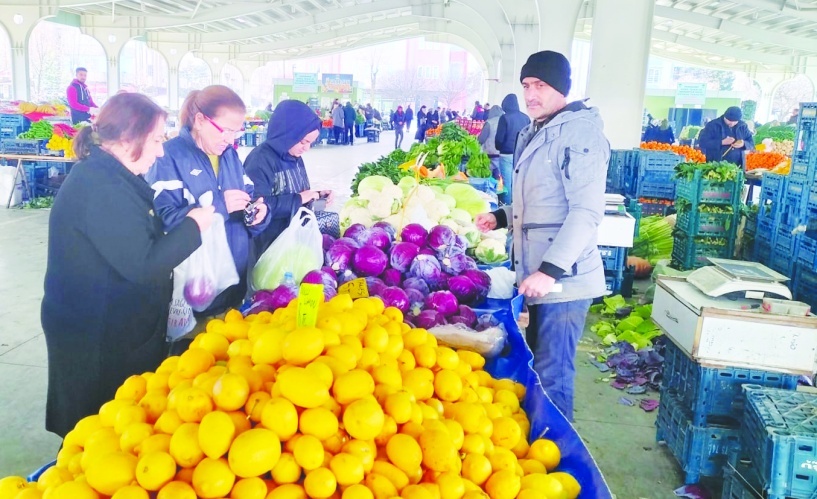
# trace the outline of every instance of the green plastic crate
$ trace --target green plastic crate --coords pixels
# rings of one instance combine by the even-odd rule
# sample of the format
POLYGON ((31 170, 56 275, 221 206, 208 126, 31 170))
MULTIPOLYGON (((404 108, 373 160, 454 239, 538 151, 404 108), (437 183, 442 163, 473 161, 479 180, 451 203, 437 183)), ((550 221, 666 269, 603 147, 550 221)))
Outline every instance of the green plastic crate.
POLYGON ((743 188, 744 178, 742 172, 739 172, 737 179, 725 182, 718 182, 706 180, 702 177, 702 171, 698 170, 692 180, 685 178, 677 179, 676 195, 676 199, 684 199, 689 201, 694 204, 699 203, 725 205, 737 205, 740 200, 740 196, 743 188))

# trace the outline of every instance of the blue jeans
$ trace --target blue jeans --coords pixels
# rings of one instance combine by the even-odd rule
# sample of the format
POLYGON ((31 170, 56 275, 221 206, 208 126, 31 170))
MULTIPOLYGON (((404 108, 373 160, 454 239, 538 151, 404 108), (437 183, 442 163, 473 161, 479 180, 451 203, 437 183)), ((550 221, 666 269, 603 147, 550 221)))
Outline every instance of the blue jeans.
POLYGON ((528 342, 534 354, 534 369, 538 374, 545 391, 556 406, 569 421, 573 421, 573 407, 575 372, 575 356, 578 342, 582 335, 588 311, 592 303, 592 298, 561 303, 545 304, 529 306, 530 322, 527 331, 528 342))
POLYGON ((499 195, 499 201, 503 204, 508 205, 512 204, 513 170, 513 154, 501 154, 499 160, 499 171, 502 177, 504 186, 506 193, 499 195))

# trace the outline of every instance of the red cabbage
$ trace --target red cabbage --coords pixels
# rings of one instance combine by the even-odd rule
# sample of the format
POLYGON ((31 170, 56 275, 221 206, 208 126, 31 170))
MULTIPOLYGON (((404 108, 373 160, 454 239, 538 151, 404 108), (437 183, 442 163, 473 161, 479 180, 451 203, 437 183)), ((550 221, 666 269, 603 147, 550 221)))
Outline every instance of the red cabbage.
POLYGON ((353 267, 356 273, 361 276, 376 276, 382 274, 388 264, 388 258, 384 252, 377 247, 366 245, 357 250, 353 257, 353 267))
POLYGON ((461 324, 469 328, 473 328, 474 324, 464 317, 462 316, 456 315, 449 318, 449 324, 461 324))
POLYGON ((324 293, 325 301, 329 302, 329 300, 337 295, 337 290, 334 288, 326 286, 324 286, 324 293))
POLYGON ((430 294, 425 300, 426 309, 434 310, 447 317, 458 313, 459 304, 455 295, 448 291, 437 291, 430 294))
POLYGON ((325 258, 325 264, 333 269, 337 274, 348 270, 351 266, 354 254, 355 254, 356 250, 344 243, 342 239, 335 242, 326 253, 325 258))
POLYGON ((396 235, 396 231, 394 226, 389 223, 384 221, 379 221, 372 226, 375 228, 380 228, 386 231, 389 236, 391 242, 395 241, 396 235))
POLYGON ((349 238, 358 241, 358 234, 362 232, 367 230, 363 224, 357 223, 353 224, 346 229, 343 234, 343 238, 349 238))
POLYGON ((482 270, 466 270, 459 275, 469 278, 475 285, 477 290, 477 295, 474 302, 476 304, 482 303, 487 297, 490 290, 491 282, 490 276, 482 270))
POLYGON ((469 306, 465 305, 460 305, 458 313, 459 316, 464 318, 469 323, 469 327, 473 327, 477 321, 477 317, 475 312, 469 306))
POLYGON ((337 281, 339 286, 345 283, 358 278, 356 274, 350 270, 346 270, 338 274, 337 281))
POLYGON ((409 301, 411 310, 414 315, 418 314, 422 311, 424 304, 426 295, 422 293, 418 290, 414 288, 406 288, 405 291, 409 301))
POLYGON ((416 277, 427 281, 435 279, 439 279, 441 272, 441 268, 437 259, 433 256, 420 254, 415 258, 410 267, 409 275, 412 277, 416 277))
POLYGON ((424 310, 414 319, 414 323, 418 328, 429 329, 437 326, 446 324, 446 320, 444 316, 435 310, 424 310))
POLYGON ((428 246, 437 251, 454 244, 457 242, 457 235, 449 226, 439 225, 430 230, 427 240, 428 246))
POLYGON ((421 293, 423 297, 429 294, 430 290, 426 282, 420 278, 412 277, 408 277, 403 283, 403 289, 407 290, 412 288, 417 290, 421 293))
POLYGON ((360 245, 368 245, 377 247, 383 251, 387 251, 391 245, 391 238, 388 233, 384 229, 377 227, 373 227, 363 232, 358 233, 356 240, 362 244, 360 245))
POLYGON ((273 290, 265 293, 259 292, 254 295, 253 300, 260 305, 263 309, 271 312, 287 306, 293 299, 297 298, 298 288, 294 286, 290 286, 283 284, 277 287, 273 290))
POLYGON ((338 277, 337 276, 337 274, 332 267, 324 265, 321 269, 321 270, 327 273, 334 278, 338 277))
POLYGON ((417 245, 407 242, 399 242, 393 246, 391 250, 390 263, 392 268, 404 273, 408 271, 414 259, 419 253, 420 249, 417 245))
POLYGON ((352 238, 347 237, 343 237, 336 240, 334 244, 342 244, 348 246, 348 247, 353 249, 357 249, 361 247, 361 244, 354 239, 352 238))
POLYGON ((335 238, 328 234, 322 234, 323 247, 323 251, 325 252, 334 244, 335 240, 335 238))
POLYGON ((422 225, 413 223, 407 225, 402 229, 400 237, 401 241, 413 243, 419 247, 423 247, 426 243, 428 233, 422 225))
POLYGON ((448 279, 448 289, 457 299, 461 303, 468 305, 473 305, 478 295, 478 291, 475 283, 467 277, 463 276, 456 276, 448 279))
POLYGON ((386 287, 380 295, 385 305, 386 306, 391 306, 399 309, 404 313, 408 312, 410 306, 410 302, 406 292, 398 287, 386 287))
POLYGON ((443 272, 441 272, 438 276, 428 279, 427 283, 432 291, 448 290, 448 281, 451 276, 443 272))
POLYGON ((432 249, 428 247, 422 247, 419 251, 418 255, 419 254, 427 255, 436 257, 437 256, 437 252, 432 249))
POLYGON ((390 269, 386 269, 380 277, 387 286, 400 286, 402 282, 402 275, 400 271, 396 269, 392 268, 390 269))
POLYGON ((367 287, 369 296, 380 296, 386 288, 385 284, 380 278, 376 277, 366 277, 367 287))
MULTIPOLYGON (((462 253, 458 253, 448 256, 442 257, 440 261, 442 269, 446 272, 453 275, 457 275, 470 268, 469 260, 474 261, 462 253)), ((475 262, 473 267, 476 268, 475 262)))
POLYGON ((216 297, 216 291, 214 282, 210 278, 203 276, 188 279, 185 283, 183 293, 184 298, 193 310, 200 312, 205 310, 213 301, 216 297))
POLYGON ((319 284, 323 284, 325 288, 329 287, 330 288, 337 289, 337 282, 333 274, 329 274, 323 270, 313 270, 305 275, 301 282, 304 283, 319 284))

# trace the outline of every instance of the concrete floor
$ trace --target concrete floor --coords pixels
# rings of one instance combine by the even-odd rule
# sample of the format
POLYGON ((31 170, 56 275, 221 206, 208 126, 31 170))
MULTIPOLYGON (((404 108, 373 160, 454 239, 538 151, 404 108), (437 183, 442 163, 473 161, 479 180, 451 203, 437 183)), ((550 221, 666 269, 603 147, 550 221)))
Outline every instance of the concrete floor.
MULTIPOLYGON (((46 346, 40 325, 39 312, 45 268, 47 229, 49 210, 0 209, 0 402, 0 477, 15 474, 25 475, 53 459, 59 446, 59 439, 44 430, 44 418, 47 372, 46 346)), ((662 499, 675 497, 672 491, 684 482, 680 469, 666 447, 655 444, 655 413, 646 413, 637 407, 621 406, 617 401, 622 394, 598 379, 604 376, 588 362, 588 350, 592 349, 591 341, 584 340, 577 355, 576 426, 599 465, 617 499, 662 499)), ((352 146, 320 146, 309 151, 304 157, 314 189, 336 189, 340 207, 350 194, 348 187, 360 163, 374 160, 392 150, 393 133, 385 132, 380 143, 359 142, 352 146)), ((402 147, 409 149, 408 138, 402 147)), ((249 150, 241 150, 243 157, 249 150)))

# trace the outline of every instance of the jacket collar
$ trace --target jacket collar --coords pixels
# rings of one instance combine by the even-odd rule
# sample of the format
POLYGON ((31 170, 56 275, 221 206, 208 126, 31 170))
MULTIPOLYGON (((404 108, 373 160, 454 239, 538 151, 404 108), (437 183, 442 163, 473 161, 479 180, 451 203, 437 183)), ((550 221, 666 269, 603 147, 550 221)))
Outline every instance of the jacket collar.
POLYGON ((121 161, 98 146, 91 147, 89 159, 99 162, 104 169, 112 176, 121 180, 132 187, 140 197, 152 203, 154 192, 150 185, 146 181, 142 175, 137 175, 127 169, 121 161))

